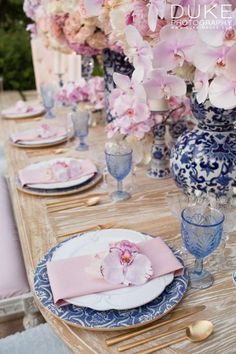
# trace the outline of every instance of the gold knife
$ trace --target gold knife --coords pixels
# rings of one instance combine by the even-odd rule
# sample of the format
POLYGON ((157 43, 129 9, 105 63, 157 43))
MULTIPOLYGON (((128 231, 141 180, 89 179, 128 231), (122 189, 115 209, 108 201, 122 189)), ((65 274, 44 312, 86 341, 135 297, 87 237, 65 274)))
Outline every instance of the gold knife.
POLYGON ((151 330, 158 328, 166 324, 168 324, 180 319, 184 318, 204 310, 207 307, 204 305, 198 305, 198 306, 186 308, 185 309, 177 310, 172 313, 171 313, 169 318, 165 320, 161 320, 160 322, 150 325, 147 325, 146 327, 124 334, 119 335, 105 340, 107 346, 110 346, 121 342, 134 337, 141 334, 148 332, 151 330))

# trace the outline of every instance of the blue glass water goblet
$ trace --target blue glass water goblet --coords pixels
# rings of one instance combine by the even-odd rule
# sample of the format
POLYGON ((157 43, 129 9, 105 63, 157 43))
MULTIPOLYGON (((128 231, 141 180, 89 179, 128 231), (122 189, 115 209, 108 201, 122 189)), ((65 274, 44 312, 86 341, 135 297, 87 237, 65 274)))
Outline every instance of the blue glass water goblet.
POLYGON ((89 146, 85 143, 85 139, 88 135, 89 131, 89 123, 90 115, 89 111, 85 110, 83 111, 73 112, 71 113, 71 117, 73 124, 74 128, 74 132, 75 136, 79 138, 80 142, 76 150, 80 151, 84 151, 88 150, 89 146))
POLYGON ((126 200, 131 197, 130 193, 123 190, 123 178, 127 177, 131 170, 132 166, 132 150, 127 146, 111 145, 113 146, 106 147, 105 151, 105 155, 106 163, 109 174, 117 180, 117 190, 111 194, 111 198, 116 202, 126 200))
POLYGON ((44 107, 45 108, 47 112, 46 117, 47 119, 51 119, 55 117, 52 111, 55 103, 55 88, 51 85, 42 85, 40 88, 41 95, 44 107))
POLYGON ((202 289, 210 287, 213 283, 214 279, 211 273, 203 268, 203 259, 210 254, 219 246, 223 231, 224 215, 219 210, 208 207, 204 208, 199 206, 191 206, 193 207, 188 207, 183 210, 181 216, 182 216, 181 231, 184 244, 187 250, 196 258, 194 267, 190 272, 190 286, 193 288, 202 289))

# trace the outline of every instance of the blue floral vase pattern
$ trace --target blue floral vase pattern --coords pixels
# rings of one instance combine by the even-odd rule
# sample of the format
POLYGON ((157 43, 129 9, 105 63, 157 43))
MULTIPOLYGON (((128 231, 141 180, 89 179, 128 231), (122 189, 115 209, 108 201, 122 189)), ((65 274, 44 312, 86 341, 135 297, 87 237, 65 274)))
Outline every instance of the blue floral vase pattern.
POLYGON ((114 82, 113 79, 113 73, 116 72, 131 77, 134 70, 134 68, 132 64, 130 64, 128 60, 123 53, 118 53, 120 52, 113 51, 107 48, 103 52, 103 62, 104 68, 103 66, 105 85, 105 108, 107 116, 107 122, 111 122, 114 118, 111 114, 109 108, 109 96, 112 90, 116 87, 114 82))
POLYGON ((158 123, 160 124, 156 124, 153 128, 154 140, 153 146, 152 144, 151 160, 149 168, 147 174, 150 177, 158 179, 162 179, 170 177, 169 156, 170 152, 168 147, 165 142, 165 138, 166 128, 165 123, 158 123))
POLYGON ((195 128, 180 136, 171 151, 171 170, 174 178, 178 186, 188 193, 194 193, 194 191, 199 190, 205 193, 209 192, 213 192, 216 196, 227 195, 232 188, 236 186, 236 131, 234 125, 236 121, 236 108, 229 110, 220 109, 212 106, 208 99, 200 105, 197 101, 195 95, 193 95, 191 103, 193 113, 198 122, 198 126, 195 128))

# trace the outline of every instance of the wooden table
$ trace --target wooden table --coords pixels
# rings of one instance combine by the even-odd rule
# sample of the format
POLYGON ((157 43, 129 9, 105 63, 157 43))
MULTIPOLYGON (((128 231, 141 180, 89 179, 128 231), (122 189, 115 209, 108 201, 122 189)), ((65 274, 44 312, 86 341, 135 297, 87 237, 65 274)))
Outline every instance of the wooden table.
MULTIPOLYGON (((15 177, 18 170, 33 162, 53 157, 54 149, 43 149, 33 153, 28 149, 21 149, 11 146, 6 142, 5 149, 8 165, 8 172, 10 189, 29 281, 33 291, 33 276, 34 270, 39 260, 48 250, 58 242, 58 236, 68 231, 75 232, 97 224, 114 223, 115 227, 128 228, 149 233, 153 235, 160 235, 168 242, 172 244, 181 244, 179 233, 179 222, 172 216, 165 199, 166 193, 176 188, 171 179, 159 181, 146 177, 146 166, 138 168, 135 189, 131 199, 122 203, 115 204, 111 202, 108 196, 103 196, 100 205, 89 207, 75 207, 62 211, 50 212, 47 204, 55 199, 27 195, 18 191, 15 186, 15 177)), ((207 342, 195 344, 185 341, 162 351, 163 353, 204 354, 236 354, 236 287, 232 281, 230 272, 218 271, 215 275, 215 284, 210 288, 202 291, 188 290, 186 296, 178 308, 199 304, 204 304, 207 308, 202 312, 196 315, 192 319, 207 319, 213 321, 215 328, 214 333, 207 342)), ((91 332, 70 326, 54 317, 37 302, 39 308, 46 320, 60 337, 67 343, 74 353, 117 353, 116 346, 108 348, 103 341, 115 333, 91 332)), ((84 156, 93 158, 103 167, 105 134, 102 126, 91 129, 89 139, 90 148, 88 152, 79 153, 74 150, 76 142, 70 143, 66 152, 63 156, 84 156)), ((1 119, 1 135, 6 140, 11 132, 23 129, 28 124, 36 124, 37 120, 18 121, 1 119)), ((17 99, 16 95, 12 94, 12 96, 6 95, 5 106, 17 99)), ((89 192, 84 192, 83 195, 93 194, 103 188, 101 184, 89 192)), ((141 348, 148 347, 158 343, 154 342, 141 348)), ((76 197, 64 197, 65 201, 76 197)), ((134 354, 138 349, 128 351, 134 354)), ((231 245, 236 249, 235 243, 231 245)))

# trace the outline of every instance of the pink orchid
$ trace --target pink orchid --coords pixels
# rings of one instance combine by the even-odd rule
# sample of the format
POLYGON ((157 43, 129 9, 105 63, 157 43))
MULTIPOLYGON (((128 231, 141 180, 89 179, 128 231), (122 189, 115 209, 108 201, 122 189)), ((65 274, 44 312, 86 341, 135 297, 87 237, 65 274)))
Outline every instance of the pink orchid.
POLYGON ((57 129, 55 127, 51 126, 50 126, 47 124, 42 124, 37 130, 37 137, 42 138, 49 138, 57 135, 57 129))
POLYGON ((142 37, 138 31, 134 26, 128 25, 125 30, 127 42, 128 42, 129 48, 127 51, 127 55, 133 64, 135 69, 133 75, 133 77, 136 81, 141 82, 145 76, 145 75, 152 67, 152 60, 153 58, 152 49, 148 42, 144 41, 142 37))
POLYGON ((236 105, 236 79, 235 81, 231 81, 223 76, 219 76, 214 79, 211 83, 209 89, 209 98, 212 104, 217 107, 220 108, 227 109, 231 109, 235 107, 236 105))
POLYGON ((17 112, 20 113, 26 113, 31 112, 35 109, 28 103, 23 101, 18 101, 15 106, 17 112))
POLYGON ((150 72, 149 77, 144 83, 144 87, 149 100, 155 100, 164 98, 168 99, 172 96, 182 96, 186 94, 186 85, 183 79, 173 75, 168 74, 162 69, 155 69, 150 72))
POLYGON ((148 18, 148 24, 150 29, 154 32, 156 28, 158 17, 162 19, 163 19, 165 15, 166 5, 166 0, 151 0, 149 5, 148 18))
POLYGON ((175 27, 171 25, 167 25, 161 29, 160 34, 160 42, 154 47, 153 51, 154 59, 153 63, 155 68, 163 68, 167 70, 172 70, 179 66, 183 65, 185 61, 191 62, 193 57, 194 52, 193 49, 197 39, 196 31, 190 28, 181 28, 175 27))
POLYGON ((113 79, 117 87, 125 93, 130 94, 135 94, 137 98, 138 98, 142 101, 145 101, 146 103, 146 94, 144 88, 142 84, 136 81, 135 80, 133 75, 131 79, 128 76, 118 73, 115 72, 113 75, 113 79))
POLYGON ((73 160, 69 162, 69 164, 63 161, 58 161, 53 164, 50 169, 55 179, 61 182, 64 182, 76 177, 80 171, 81 169, 80 163, 77 161, 73 160))
POLYGON ((199 43, 199 44, 196 51, 194 55, 194 63, 196 67, 196 68, 205 73, 210 73, 208 74, 212 75, 214 74, 219 75, 223 74, 226 69, 226 56, 230 48, 225 46, 216 47, 212 47, 203 43, 199 43))
POLYGON ((102 263, 101 268, 101 272, 105 280, 113 284, 137 285, 141 285, 145 283, 150 279, 153 274, 153 271, 151 263, 147 256, 139 253, 139 249, 136 244, 132 243, 128 241, 124 240, 111 245, 110 246, 109 254, 105 257, 102 263))
POLYGON ((206 98, 207 100, 209 89, 209 75, 198 70, 196 70, 194 80, 194 85, 196 93, 196 97, 198 102, 201 103, 205 102, 206 98))
POLYGON ((230 15, 226 14, 229 19, 222 18, 222 9, 220 6, 216 6, 214 10, 212 10, 214 16, 210 13, 204 19, 208 26, 204 26, 199 25, 198 29, 198 33, 201 40, 207 44, 213 46, 217 47, 222 45, 231 46, 236 43, 236 10, 232 11, 230 15))

